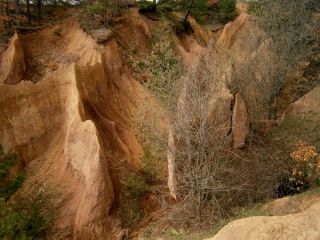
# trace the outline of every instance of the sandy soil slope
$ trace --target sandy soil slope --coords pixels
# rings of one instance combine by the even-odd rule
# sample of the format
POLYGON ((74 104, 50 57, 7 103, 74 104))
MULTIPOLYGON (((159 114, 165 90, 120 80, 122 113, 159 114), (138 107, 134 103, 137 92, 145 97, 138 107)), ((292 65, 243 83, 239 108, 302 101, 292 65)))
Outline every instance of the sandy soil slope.
POLYGON ((70 21, 38 32, 20 35, 15 34, 8 49, 2 54, 0 96, 0 143, 7 150, 16 149, 26 165, 34 166, 34 178, 40 182, 47 181, 61 194, 59 216, 57 222, 59 229, 64 229, 58 238, 89 239, 112 239, 118 223, 117 218, 112 217, 111 210, 115 200, 114 180, 110 174, 110 166, 106 152, 111 151, 127 159, 128 164, 134 169, 139 167, 141 148, 130 128, 130 117, 136 101, 142 91, 142 87, 130 76, 119 55, 116 41, 111 41, 105 46, 100 46, 81 30, 76 22, 70 21))

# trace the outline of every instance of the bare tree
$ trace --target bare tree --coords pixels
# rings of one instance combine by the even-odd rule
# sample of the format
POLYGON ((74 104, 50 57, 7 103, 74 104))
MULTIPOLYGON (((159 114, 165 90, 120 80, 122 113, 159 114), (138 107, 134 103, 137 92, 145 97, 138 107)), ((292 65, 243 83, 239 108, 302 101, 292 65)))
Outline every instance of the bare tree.
POLYGON ((266 65, 270 67, 268 73, 272 86, 269 97, 269 118, 274 120, 277 116, 277 110, 278 106, 277 99, 285 81, 290 73, 302 62, 308 60, 312 54, 312 48, 319 40, 316 32, 319 27, 319 24, 315 18, 316 9, 319 9, 320 5, 319 1, 307 0, 263 0, 256 4, 260 5, 257 12, 257 21, 260 27, 267 33, 268 37, 271 41, 269 48, 270 55, 265 59, 266 65))
POLYGON ((283 0, 258 0, 260 1, 248 2, 255 7, 251 7, 251 11, 255 13, 256 17, 250 17, 246 23, 238 33, 234 48, 240 56, 240 60, 236 59, 234 66, 234 78, 231 85, 236 93, 239 90, 246 99, 249 106, 250 118, 251 122, 255 122, 261 120, 276 120, 279 114, 279 109, 286 107, 280 105, 279 97, 286 82, 292 73, 296 73, 300 64, 306 61, 312 56, 314 47, 318 41, 318 37, 316 33, 319 28, 318 24, 315 18, 315 9, 320 7, 320 1, 304 0, 299 1, 283 0))
POLYGON ((30 0, 26 0, 27 10, 27 14, 28 22, 30 25, 31 21, 30 6, 30 0))
POLYGON ((175 145, 169 149, 174 157, 174 166, 177 184, 176 191, 177 198, 181 200, 183 204, 183 209, 186 213, 197 221, 201 221, 201 219, 207 210, 210 209, 210 215, 215 214, 220 217, 223 213, 223 207, 221 206, 220 195, 225 192, 231 191, 234 188, 241 188, 241 185, 234 186, 230 186, 228 181, 224 178, 228 173, 228 163, 223 157, 222 150, 226 147, 230 123, 230 107, 231 97, 226 88, 225 83, 230 76, 225 70, 228 65, 227 60, 222 54, 218 54, 217 50, 214 47, 213 50, 199 59, 195 65, 191 67, 184 82, 184 87, 177 108, 173 128, 175 145))
POLYGON ((42 4, 42 0, 37 0, 37 13, 39 23, 41 18, 42 18, 41 9, 42 4))
POLYGON ((211 45, 208 50, 189 70, 185 78, 183 87, 177 106, 170 134, 168 160, 170 164, 169 175, 171 183, 176 185, 168 185, 179 203, 177 208, 178 214, 174 216, 175 221, 190 221, 194 222, 215 221, 229 214, 232 208, 245 205, 268 198, 273 196, 283 173, 287 169, 284 163, 268 153, 269 147, 261 141, 260 145, 264 144, 263 148, 256 145, 243 151, 232 149, 231 144, 231 118, 233 102, 233 97, 226 84, 236 77, 234 62, 227 50, 217 48, 211 45))

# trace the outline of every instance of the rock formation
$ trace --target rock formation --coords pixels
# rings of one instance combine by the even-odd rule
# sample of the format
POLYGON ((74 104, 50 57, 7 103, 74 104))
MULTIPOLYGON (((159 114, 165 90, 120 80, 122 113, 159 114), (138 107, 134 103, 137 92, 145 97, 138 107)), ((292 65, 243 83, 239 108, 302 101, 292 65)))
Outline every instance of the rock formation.
POLYGON ((315 114, 320 117, 320 86, 318 85, 312 90, 296 101, 289 105, 285 112, 285 115, 306 114, 310 113, 311 114, 315 114))
POLYGON ((177 186, 176 177, 175 170, 176 172, 175 163, 175 146, 174 135, 174 131, 172 126, 170 126, 168 137, 168 150, 167 154, 168 168, 168 187, 171 195, 175 200, 177 197, 177 186))
POLYGON ((271 240, 275 239, 284 240, 290 239, 295 240, 315 240, 320 239, 320 234, 319 230, 320 226, 320 217, 319 213, 320 209, 320 204, 316 203, 306 210, 298 213, 281 216, 273 216, 269 217, 259 216, 246 218, 237 220, 230 223, 218 232, 216 236, 207 240, 228 240, 232 239, 245 240, 254 240, 258 239, 271 240))
POLYGON ((232 128, 233 140, 233 144, 235 148, 243 148, 245 144, 247 136, 249 132, 249 126, 247 109, 246 104, 241 96, 238 92, 235 97, 235 102, 233 110, 232 119, 232 128))
POLYGON ((3 53, 1 61, 0 72, 0 80, 5 83, 8 84, 14 84, 18 83, 22 79, 24 74, 26 70, 26 64, 25 55, 23 47, 22 42, 17 33, 15 33, 13 37, 11 39, 10 44, 7 50, 3 53))
POLYGON ((272 81, 268 77, 270 74, 269 69, 265 62, 270 61, 270 65, 273 58, 270 48, 271 42, 267 37, 266 33, 261 30, 253 17, 244 12, 239 15, 234 21, 227 24, 217 41, 217 45, 228 50, 231 59, 232 57, 235 76, 230 84, 236 91, 240 91, 247 104, 249 121, 254 121, 257 116, 264 118, 266 117, 268 108, 262 100, 264 96, 272 91, 272 81))
MULTIPOLYGON (((114 189, 118 187, 110 173, 111 166, 106 152, 111 151, 123 157, 133 169, 140 167, 140 160, 141 148, 130 129, 130 114, 135 102, 134 98, 138 95, 142 88, 128 73, 119 56, 116 41, 111 41, 106 47, 99 46, 73 22, 68 22, 61 25, 32 34, 46 35, 49 41, 56 37, 53 33, 58 27, 61 31, 61 41, 68 43, 64 48, 57 45, 53 50, 63 58, 49 60, 56 61, 57 67, 44 74, 41 80, 36 85, 30 81, 21 81, 26 67, 23 61, 23 42, 16 33, 13 38, 8 49, 4 54, 2 59, 5 63, 2 69, 0 92, 0 144, 7 150, 16 150, 27 165, 31 164, 35 169, 33 178, 41 182, 46 181, 51 183, 52 189, 58 189, 61 196, 56 224, 60 230, 66 234, 58 237, 64 239, 112 239, 119 223, 116 217, 112 216, 111 209, 117 196, 114 189)), ((28 42, 29 51, 34 47, 32 42, 28 42)), ((42 56, 51 53, 46 50, 41 52, 42 56)))

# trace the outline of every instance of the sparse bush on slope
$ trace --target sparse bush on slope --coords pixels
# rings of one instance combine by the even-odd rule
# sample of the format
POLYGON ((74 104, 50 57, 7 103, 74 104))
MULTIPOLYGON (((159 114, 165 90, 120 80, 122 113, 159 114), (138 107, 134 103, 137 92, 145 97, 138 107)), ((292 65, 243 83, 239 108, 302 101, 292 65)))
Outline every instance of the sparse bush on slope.
POLYGON ((18 159, 16 155, 5 154, 0 147, 0 178, 1 182, 0 187, 0 239, 13 240, 20 239, 26 240, 41 239, 45 238, 45 235, 53 219, 53 211, 51 203, 52 196, 47 194, 44 188, 39 188, 35 191, 30 192, 26 191, 20 192, 14 196, 13 195, 21 186, 25 177, 25 173, 15 174, 14 175, 12 170, 18 163, 18 159))
POLYGON ((287 163, 288 169, 287 174, 283 176, 283 179, 285 186, 281 186, 279 194, 281 196, 301 192, 307 188, 319 185, 320 175, 320 161, 319 157, 320 141, 320 128, 318 120, 315 120, 312 114, 305 115, 287 116, 281 124, 273 129, 267 136, 267 137, 274 145, 277 150, 272 153, 282 161, 287 163))
MULTIPOLYGON (((139 2, 139 8, 141 13, 154 13, 160 15, 164 15, 168 16, 168 13, 172 12, 185 14, 179 18, 180 23, 174 23, 178 25, 181 24, 186 28, 183 30, 186 30, 188 26, 187 25, 188 17, 190 16, 197 20, 198 23, 203 24, 207 22, 214 13, 213 12, 207 0, 161 0, 157 3, 144 1, 139 2)), ((224 17, 226 18, 227 14, 231 14, 229 10, 223 6, 221 8, 221 14, 224 10, 224 17)), ((230 2, 234 0, 229 0, 230 2)), ((177 18, 177 14, 175 18, 177 18)))
POLYGON ((13 154, 5 154, 1 146, 0 147, 0 198, 6 200, 21 187, 22 183, 24 179, 24 173, 16 174, 12 174, 12 169, 18 165, 18 159, 17 155, 13 154))
POLYGON ((141 13, 144 14, 142 13, 155 12, 157 8, 157 7, 156 3, 149 1, 139 1, 138 4, 139 9, 140 13, 141 13))
POLYGON ((181 75, 181 68, 180 63, 174 48, 173 42, 169 40, 161 40, 156 42, 152 48, 151 53, 148 58, 148 69, 151 76, 149 80, 144 84, 153 93, 166 105, 173 104, 170 102, 175 100, 172 99, 173 91, 176 87, 177 82, 181 75))
MULTIPOLYGON (((270 55, 261 56, 260 61, 264 61, 266 70, 261 77, 267 79, 263 82, 269 82, 271 87, 270 91, 265 91, 265 97, 268 103, 267 107, 269 111, 269 118, 276 119, 279 106, 278 99, 280 92, 289 76, 305 61, 309 61, 314 54, 314 50, 319 46, 319 25, 315 15, 320 6, 320 2, 311 0, 291 1, 293 0, 260 0, 258 1, 249 1, 249 11, 255 15, 258 24, 266 33, 270 41, 269 47, 270 55)), ((253 62, 244 64, 251 67, 252 74, 256 74, 256 70, 253 66, 257 63, 253 62)), ((246 75, 251 75, 247 71, 246 75)))
POLYGON ((126 192, 124 198, 126 198, 122 202, 120 209, 120 216, 122 227, 126 228, 130 228, 134 227, 143 219, 144 215, 144 211, 141 199, 148 191, 149 186, 146 183, 144 178, 138 173, 136 173, 129 178, 126 183, 126 192))
POLYGON ((236 1, 237 0, 219 0, 218 3, 218 16, 219 20, 223 23, 226 23, 233 20, 237 16, 236 1))
MULTIPOLYGON (((246 151, 231 149, 228 143, 228 122, 218 110, 211 104, 218 101, 226 96, 224 82, 233 76, 226 76, 226 67, 230 65, 228 56, 223 50, 219 51, 219 59, 215 50, 210 50, 210 53, 205 54, 188 72, 185 82, 186 87, 182 90, 184 95, 182 105, 178 106, 175 113, 173 125, 176 145, 173 149, 169 149, 175 157, 175 170, 177 182, 177 196, 179 200, 173 218, 175 222, 192 223, 214 222, 231 214, 233 208, 258 202, 275 196, 279 182, 287 170, 287 166, 269 153, 272 148, 262 141, 252 142, 246 151)), ((229 110, 227 106, 225 110, 227 115, 229 110)))
POLYGON ((172 40, 167 38, 172 34, 170 27, 163 21, 160 25, 156 32, 154 39, 150 42, 151 46, 151 51, 149 55, 143 65, 144 70, 146 71, 149 77, 147 81, 143 85, 152 92, 161 102, 166 108, 171 109, 176 102, 178 94, 178 84, 183 72, 183 68, 182 63, 180 58, 175 50, 174 44, 172 40))

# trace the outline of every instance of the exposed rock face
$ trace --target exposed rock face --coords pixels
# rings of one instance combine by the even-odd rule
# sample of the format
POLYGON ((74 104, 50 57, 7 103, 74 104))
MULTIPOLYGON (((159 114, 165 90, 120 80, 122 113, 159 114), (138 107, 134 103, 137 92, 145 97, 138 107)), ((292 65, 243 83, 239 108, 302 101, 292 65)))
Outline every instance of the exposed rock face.
MULTIPOLYGON (((237 220, 230 223, 217 233, 217 235, 209 240, 229 240, 233 239, 242 240, 253 240, 258 239, 271 240, 275 239, 312 240, 320 239, 320 234, 319 229, 320 225, 319 221, 320 219, 319 215, 320 207, 319 200, 313 200, 310 208, 309 204, 307 209, 302 209, 300 204, 294 207, 300 211, 288 212, 288 205, 293 203, 286 204, 288 197, 285 201, 281 200, 271 206, 275 208, 281 206, 283 212, 286 212, 284 216, 256 217, 251 217, 237 220)), ((255 25, 246 14, 242 14, 233 22, 229 23, 218 41, 219 45, 229 49, 235 60, 235 64, 241 65, 243 62, 249 60, 256 63, 254 68, 258 74, 255 73, 251 81, 263 81, 262 75, 267 76, 265 67, 260 59, 267 55, 272 56, 269 50, 270 42, 262 31, 257 29, 255 25)), ((312 114, 317 117, 320 116, 320 86, 318 86, 295 102, 290 105, 286 110, 284 116, 300 114, 312 114)), ((269 90, 270 83, 266 83, 266 85, 261 89, 254 88, 254 86, 244 89, 243 97, 248 98, 248 105, 249 113, 253 108, 254 100, 253 102, 254 96, 260 96, 261 92, 269 90)), ((239 123, 244 127, 247 126, 246 117, 240 115, 240 120, 238 119, 237 123, 233 123, 233 127, 239 123)), ((241 147, 245 140, 244 134, 240 134, 237 142, 241 147)), ((235 103, 234 111, 238 108, 237 103, 235 103)), ((240 108, 245 109, 244 105, 240 104, 240 108)), ((234 112, 233 116, 233 120, 237 119, 234 112)), ((234 140, 236 147, 236 140, 234 140)))
POLYGON ((194 33, 196 38, 199 40, 202 45, 207 46, 209 42, 210 36, 209 32, 207 32, 191 17, 189 17, 188 20, 188 22, 194 33))
POLYGON ((7 84, 14 84, 19 83, 23 76, 26 70, 26 66, 25 55, 22 43, 17 33, 15 33, 10 42, 10 44, 8 48, 3 54, 1 61, 0 72, 0 77, 1 81, 7 84))
MULTIPOLYGON (((0 143, 7 150, 16 149, 27 165, 35 166, 33 178, 40 182, 47 181, 51 183, 53 189, 59 189, 61 197, 56 224, 66 235, 61 235, 55 239, 113 239, 116 235, 116 230, 119 224, 119 219, 111 214, 111 208, 115 204, 117 184, 110 172, 111 166, 107 152, 112 152, 124 158, 133 169, 140 167, 140 160, 141 148, 130 128, 130 115, 134 105, 134 99, 142 89, 136 81, 130 77, 123 64, 118 51, 116 42, 112 41, 106 46, 98 47, 95 42, 80 29, 77 24, 72 22, 61 25, 61 38, 69 44, 60 48, 56 46, 55 53, 66 57, 59 62, 57 67, 44 75, 40 82, 34 84, 29 81, 20 81, 21 74, 15 75, 17 69, 21 69, 21 62, 16 60, 9 61, 11 74, 1 75, 0 92, 0 143), (7 83, 14 85, 4 84, 6 79, 15 79, 7 83)), ((15 35, 8 50, 15 52, 16 47, 19 37, 15 35)), ((50 42, 54 29, 48 29, 45 34, 50 42)), ((28 47, 32 48, 32 42, 28 47)), ((42 52, 43 56, 48 53, 42 52)))
POLYGON ((299 213, 282 216, 262 217, 251 217, 238 220, 231 222, 220 231, 218 232, 216 236, 209 240, 229 240, 233 239, 242 240, 258 240, 256 239, 273 240, 275 239, 284 240, 290 239, 295 240, 316 240, 320 239, 320 217, 319 213, 320 209, 320 204, 318 202, 308 209, 299 213))
POLYGON ((215 141, 214 145, 222 146, 226 143, 230 132, 232 114, 231 109, 233 100, 233 96, 228 88, 226 83, 230 79, 231 69, 231 65, 227 60, 227 55, 220 54, 220 50, 213 48, 201 57, 200 62, 196 61, 190 67, 188 75, 184 81, 178 101, 174 123, 170 126, 168 143, 169 147, 167 156, 168 160, 169 176, 168 185, 172 196, 176 198, 179 193, 177 192, 178 186, 177 180, 178 178, 177 171, 178 165, 176 161, 177 153, 181 156, 181 152, 187 153, 186 148, 179 149, 179 147, 187 145, 184 141, 190 138, 195 138, 188 127, 195 126, 195 129, 200 129, 199 125, 203 124, 204 131, 209 134, 207 131, 211 131, 215 141))
POLYGON ((133 167, 138 168, 140 164, 141 147, 130 130, 130 115, 134 102, 131 98, 138 93, 140 89, 137 82, 128 75, 123 72, 125 68, 117 51, 116 41, 112 41, 101 54, 93 51, 89 51, 85 52, 82 58, 76 63, 76 75, 79 92, 83 100, 83 104, 84 118, 93 120, 100 131, 99 131, 99 136, 103 145, 108 149, 114 150, 126 158, 133 167), (108 135, 100 133, 105 131, 108 135))
POLYGON ((182 34, 184 35, 181 35, 180 39, 176 39, 176 46, 177 50, 183 61, 185 65, 189 66, 202 54, 205 49, 205 48, 198 43, 194 38, 186 34, 182 34))
POLYGON ((64 196, 68 195, 72 197, 61 206, 69 211, 62 211, 61 222, 61 227, 71 226, 74 222, 73 233, 74 238, 95 239, 95 236, 101 236, 105 234, 106 218, 113 201, 112 183, 107 170, 107 161, 102 152, 97 136, 95 127, 92 121, 82 121, 78 108, 81 101, 76 86, 74 66, 63 67, 52 77, 44 80, 36 85, 29 82, 24 82, 13 86, 5 85, 0 87, 1 95, 1 119, 0 142, 6 149, 16 149, 26 162, 41 161, 43 166, 38 170, 36 178, 45 179, 51 182, 62 190, 64 196))
MULTIPOLYGON (((59 80, 55 78, 51 78, 50 80, 44 82, 40 85, 34 85, 29 82, 22 82, 18 85, 1 85, 0 88, 0 127, 0 143, 7 149, 14 149, 18 150, 25 161, 31 161, 39 154, 43 154, 46 150, 50 140, 49 139, 52 134, 59 126, 62 120, 61 114, 62 108, 59 102, 62 96, 58 87, 59 80)), ((62 86, 66 83, 61 84, 62 86)))
POLYGON ((263 209, 269 212, 273 215, 275 216, 279 216, 298 213, 304 211, 308 209, 313 205, 319 202, 319 198, 320 196, 319 192, 311 190, 311 192, 306 192, 308 193, 300 195, 288 196, 283 198, 277 199, 271 202, 267 203, 263 206, 263 209))
POLYGON ((144 19, 139 13, 137 9, 131 9, 128 14, 123 17, 117 22, 117 26, 114 27, 113 30, 116 34, 119 41, 124 45, 130 49, 136 51, 138 48, 140 52, 145 52, 148 48, 148 39, 152 36, 146 21, 144 19))
POLYGON ((232 114, 231 109, 233 98, 232 94, 226 86, 227 85, 222 85, 220 90, 222 91, 215 97, 214 98, 212 94, 213 100, 210 104, 210 109, 211 109, 209 118, 216 119, 212 121, 215 127, 216 126, 217 141, 221 141, 220 143, 225 141, 230 131, 231 122, 231 118, 232 114))
POLYGON ((237 40, 237 34, 241 29, 244 24, 248 21, 249 16, 245 13, 243 13, 232 22, 230 22, 225 26, 223 31, 217 42, 217 44, 222 46, 226 48, 231 48, 236 40, 237 40))
POLYGON ((217 45, 226 49, 229 51, 230 59, 232 57, 235 76, 231 84, 234 87, 238 90, 240 89, 243 97, 246 101, 249 115, 250 122, 257 120, 257 116, 262 119, 267 118, 268 112, 265 110, 270 108, 263 99, 267 94, 272 92, 273 81, 268 78, 270 75, 269 63, 271 65, 274 58, 270 49, 272 43, 265 33, 259 27, 255 19, 245 13, 241 13, 233 22, 229 22, 225 27, 221 35, 217 41, 217 45))
POLYGON ((293 103, 289 105, 285 112, 285 114, 292 114, 292 115, 300 113, 310 113, 315 114, 320 117, 320 86, 316 86, 315 88, 305 95, 293 103))
POLYGON ((89 120, 85 121, 79 110, 79 106, 83 105, 83 100, 79 94, 76 86, 77 84, 75 74, 74 64, 71 69, 68 70, 72 72, 72 81, 66 97, 65 121, 65 133, 63 155, 64 160, 63 162, 66 166, 65 176, 63 177, 64 181, 68 182, 73 178, 71 174, 77 173, 80 178, 76 184, 77 188, 82 188, 76 191, 74 187, 68 186, 67 191, 73 190, 74 197, 73 201, 75 213, 74 214, 74 220, 73 239, 99 239, 110 231, 111 225, 111 221, 108 217, 111 206, 112 207, 114 196, 112 182, 109 175, 107 160, 99 142, 96 128, 93 122, 89 120))
POLYGON ((224 48, 229 49, 232 57, 233 57, 237 64, 253 59, 257 60, 257 67, 264 67, 259 65, 264 63, 260 58, 270 53, 270 42, 266 33, 260 28, 258 24, 253 17, 244 12, 243 12, 233 21, 226 24, 221 35, 217 40, 217 45, 224 48))
POLYGON ((233 144, 235 148, 243 148, 245 144, 247 136, 249 132, 249 126, 247 110, 246 104, 242 97, 238 92, 235 97, 235 102, 233 110, 232 121, 233 144))

